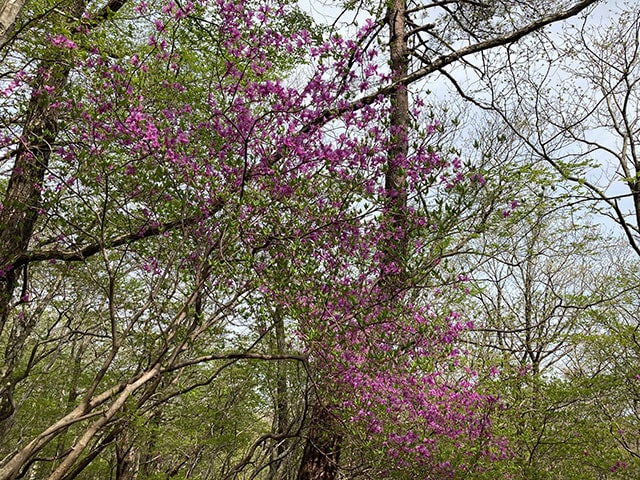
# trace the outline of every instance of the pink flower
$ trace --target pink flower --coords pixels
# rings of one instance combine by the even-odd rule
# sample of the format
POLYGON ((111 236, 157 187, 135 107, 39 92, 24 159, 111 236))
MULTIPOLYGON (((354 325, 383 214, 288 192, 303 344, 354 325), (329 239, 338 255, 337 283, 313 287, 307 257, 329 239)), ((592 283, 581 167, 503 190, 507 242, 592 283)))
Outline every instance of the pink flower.
POLYGON ((76 49, 78 48, 77 44, 61 34, 59 34, 50 38, 50 42, 55 46, 62 47, 70 49, 76 49))

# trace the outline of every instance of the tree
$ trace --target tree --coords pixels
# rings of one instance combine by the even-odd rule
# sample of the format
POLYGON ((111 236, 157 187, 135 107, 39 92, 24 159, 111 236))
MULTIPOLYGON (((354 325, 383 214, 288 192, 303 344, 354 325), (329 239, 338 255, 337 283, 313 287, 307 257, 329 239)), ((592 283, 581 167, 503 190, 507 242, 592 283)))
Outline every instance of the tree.
MULTIPOLYGON (((0 478, 12 479, 45 468, 52 479, 71 478, 91 469, 112 468, 102 458, 115 444, 115 470, 120 479, 162 472, 169 476, 199 468, 195 458, 213 451, 201 448, 184 458, 158 440, 155 430, 173 431, 168 417, 182 405, 196 405, 208 385, 224 384, 252 370, 237 363, 259 361, 304 365, 322 403, 340 421, 329 425, 328 440, 340 448, 338 425, 347 423, 346 434, 361 434, 377 451, 397 458, 396 464, 375 467, 382 477, 404 469, 431 476, 473 470, 476 457, 489 453, 487 414, 492 400, 474 392, 474 381, 453 382, 459 354, 452 343, 465 325, 453 311, 433 312, 423 286, 438 262, 464 244, 464 238, 443 241, 455 224, 452 206, 481 183, 452 156, 440 155, 428 144, 439 125, 432 122, 420 129, 412 125, 421 101, 409 99, 409 86, 469 55, 514 42, 533 31, 576 14, 591 4, 589 0, 528 21, 517 20, 489 35, 480 28, 482 22, 518 8, 505 2, 493 12, 462 1, 452 13, 446 4, 425 5, 427 13, 461 23, 451 30, 468 44, 450 52, 454 40, 428 25, 412 25, 414 10, 398 0, 379 22, 368 22, 352 41, 336 36, 316 44, 296 9, 280 3, 142 4, 109 3, 103 8, 74 4, 64 8, 36 4, 38 15, 25 11, 7 58, 3 147, 9 175, 0 213, 1 337, 4 348, 0 418, 5 459, 0 467, 0 478), (23 430, 27 399, 45 399, 55 405, 37 424, 23 430), (389 32, 391 71, 380 66, 373 44, 385 24, 389 32), (37 391, 38 379, 55 371, 67 395, 37 391), (310 72, 300 86, 285 81, 292 58, 306 64, 310 72), (287 345, 281 340, 288 324, 297 334, 287 345), (474 447, 449 461, 459 444, 474 447), (352 402, 345 402, 345 391, 354 391, 352 402), (145 459, 143 450, 162 452, 145 459)), ((293 450, 286 440, 297 435, 298 421, 286 422, 286 384, 279 382, 273 416, 229 451, 222 465, 207 461, 207 468, 234 477, 251 465, 256 476, 293 450)), ((242 414, 259 416, 250 391, 239 384, 228 392, 249 403, 242 414)), ((337 471, 335 461, 321 462, 311 477, 337 471)))
MULTIPOLYGON (((407 287, 405 276, 411 276, 406 267, 411 256, 408 250, 410 231, 407 224, 406 210, 409 206, 410 183, 407 172, 410 168, 403 164, 411 154, 408 141, 411 119, 408 89, 415 82, 456 62, 461 58, 499 46, 508 45, 552 22, 567 18, 578 13, 593 2, 580 3, 567 10, 550 14, 523 26, 516 21, 505 29, 495 28, 489 33, 476 22, 508 13, 516 13, 519 6, 505 2, 493 10, 483 6, 468 5, 464 2, 456 3, 453 9, 446 5, 408 5, 406 1, 396 1, 386 7, 372 8, 372 13, 380 15, 379 26, 388 28, 388 46, 392 85, 387 89, 379 91, 389 95, 391 108, 389 119, 391 143, 385 176, 385 194, 388 198, 386 220, 397 233, 381 245, 383 264, 380 280, 384 286, 382 294, 387 296, 387 301, 398 302, 407 287), (413 16, 419 12, 434 22, 416 23, 413 16), (470 43, 462 48, 453 47, 457 40, 470 43), (441 32, 436 26, 445 23, 449 31, 441 32)), ((334 478, 340 443, 339 434, 326 437, 327 426, 318 421, 311 429, 312 434, 309 440, 307 467, 304 458, 299 478, 334 478), (312 453, 314 444, 327 452, 324 463, 318 460, 323 458, 322 452, 312 453), (313 432, 321 432, 315 437, 313 432)), ((417 187, 418 199, 423 201, 426 196, 417 187)), ((433 183, 432 179, 427 185, 426 192, 433 183)), ((440 252, 446 256, 452 252, 440 252)), ((424 209, 425 216, 430 207, 424 209)), ((434 221, 433 225, 443 225, 434 221)))
MULTIPOLYGON (((587 246, 598 245, 598 256, 588 266, 600 268, 598 276, 576 289, 590 305, 577 313, 576 321, 559 323, 560 329, 578 327, 578 331, 564 337, 567 342, 560 350, 544 344, 540 352, 561 353, 559 370, 554 369, 540 380, 531 379, 531 385, 513 405, 515 420, 525 417, 519 407, 532 401, 531 388, 540 389, 545 403, 538 417, 511 437, 533 447, 524 465, 532 469, 525 476, 530 479, 536 469, 546 479, 550 463, 561 478, 578 478, 606 476, 633 477, 636 467, 636 437, 629 434, 635 423, 633 367, 635 327, 630 325, 629 314, 637 301, 638 286, 631 256, 637 253, 637 164, 634 153, 637 51, 637 6, 620 2, 604 19, 575 23, 563 31, 524 44, 511 50, 505 62, 489 55, 478 62, 482 88, 464 90, 463 83, 452 78, 454 85, 472 103, 497 115, 508 129, 527 149, 531 159, 544 162, 560 176, 553 188, 569 191, 562 202, 573 206, 586 205, 586 211, 617 222, 632 251, 626 250, 610 238, 590 240, 587 246), (521 69, 518 60, 523 51, 533 52, 533 45, 540 54, 527 57, 528 69, 521 69), (563 458, 574 458, 582 452, 584 461, 580 470, 563 458), (574 437, 566 438, 566 425, 571 425, 574 437), (594 285, 607 291, 593 292, 594 285), (611 43, 612 34, 621 40, 611 43)), ((501 339, 515 337, 523 346, 534 340, 502 326, 492 325, 501 339)), ((557 293, 557 281, 548 292, 565 306, 567 297, 557 293)), ((560 330, 547 328, 543 340, 548 342, 560 330)), ((523 379, 514 374, 509 384, 522 386, 523 379)), ((514 269, 505 264, 502 274, 514 275, 514 269)), ((498 302, 502 295, 487 295, 487 301, 498 302)), ((519 304, 515 311, 527 311, 525 305, 519 304)), ((505 316, 501 307, 498 318, 505 316)), ((534 284, 541 277, 533 275, 534 284)))
MULTIPOLYGON (((32 114, 28 105, 27 116, 50 115, 46 129, 32 135, 47 135, 38 148, 24 143, 14 151, 7 147, 8 158, 16 157, 3 206, 3 238, 8 249, 3 251, 6 332, 3 372, 8 388, 4 393, 3 437, 8 453, 16 447, 23 448, 3 466, 3 475, 12 478, 33 465, 30 458, 42 448, 48 448, 67 431, 80 423, 79 440, 70 451, 59 441, 62 463, 51 469, 53 477, 75 475, 89 464, 84 461, 112 447, 114 438, 126 445, 132 423, 127 416, 148 415, 149 421, 159 417, 158 398, 170 399, 213 381, 223 370, 246 356, 244 346, 225 336, 226 326, 213 328, 222 320, 221 314, 255 292, 246 274, 237 276, 242 291, 233 293, 231 267, 224 276, 218 267, 208 265, 210 256, 237 254, 236 246, 228 251, 213 220, 205 225, 208 205, 219 212, 223 205, 224 188, 202 188, 209 181, 206 175, 195 177, 186 161, 188 153, 182 142, 205 117, 201 116, 208 105, 202 103, 188 110, 193 116, 174 123, 182 108, 190 108, 179 81, 194 81, 203 72, 181 56, 182 77, 174 76, 175 83, 157 86, 146 82, 177 58, 162 57, 168 38, 187 48, 191 39, 152 23, 161 44, 138 45, 133 52, 119 42, 111 43, 105 54, 84 35, 100 35, 94 20, 108 20, 99 13, 87 21, 90 27, 71 30, 76 42, 68 34, 55 34, 44 43, 52 64, 61 70, 60 79, 45 69, 36 70, 31 104, 43 108, 32 114), (51 421, 55 426, 33 425, 46 433, 33 432, 34 442, 9 434, 16 414, 16 396, 29 398, 43 364, 65 376, 66 341, 70 341, 84 376, 69 387, 69 400, 51 421), (227 360, 219 369, 187 375, 191 383, 178 383, 173 372, 216 359, 227 360), (100 420, 83 425, 84 415, 115 398, 100 420), (17 306, 11 298, 20 274, 24 289, 17 306), (233 352, 222 354, 201 351, 208 343, 233 352), (73 64, 77 82, 62 90, 73 64), (61 119, 65 127, 56 138, 61 107, 70 112, 61 119), (159 129, 166 135, 162 147, 151 134, 159 129), (158 53, 149 66, 137 60, 158 53), (64 285, 50 281, 57 274, 65 278, 64 285), (130 397, 139 389, 147 389, 133 401, 130 397), (144 169, 144 176, 135 178, 135 168, 144 169), (13 227, 35 230, 25 235, 13 227), (90 92, 95 88, 105 94, 98 97, 90 92), (32 195, 28 204, 19 195, 32 195), (151 117, 162 109, 163 118, 151 117), (206 198, 210 191, 221 197, 206 198), (95 400, 99 388, 106 392, 95 400), (24 214, 30 222, 19 221, 24 214), (71 264, 82 261, 80 268, 71 264)), ((189 149, 221 143, 200 127, 200 134, 190 137, 189 149)), ((175 7, 163 15, 177 22, 186 13, 175 7)), ((304 360, 301 355, 287 354, 273 357, 257 353, 256 357, 304 360)), ((251 268, 252 259, 240 259, 234 268, 251 268)), ((235 78, 217 61, 218 73, 227 79, 235 78)), ((191 90, 189 96, 212 92, 205 82, 199 92, 191 90)), ((7 139, 20 142, 25 134, 7 139)), ((124 467, 127 455, 118 455, 124 467)), ((108 30, 105 38, 114 40, 108 30)))
MULTIPOLYGON (((625 293, 610 276, 609 259, 603 256, 604 239, 600 238, 593 225, 582 224, 577 211, 563 218, 574 218, 569 221, 554 221, 554 213, 569 210, 561 203, 541 203, 527 207, 528 201, 524 199, 511 228, 495 239, 501 247, 484 247, 483 252, 496 252, 487 257, 474 273, 476 307, 469 305, 468 311, 475 312, 476 330, 469 335, 479 364, 488 364, 493 373, 486 381, 504 403, 503 412, 495 421, 506 432, 513 457, 498 469, 512 465, 516 478, 597 478, 603 472, 625 461, 626 456, 609 437, 609 425, 594 417, 593 402, 602 393, 599 389, 600 375, 576 374, 575 367, 585 368, 587 361, 576 361, 582 352, 591 348, 585 340, 592 332, 604 333, 597 325, 596 317, 610 315, 625 293), (589 451, 589 469, 574 460, 589 451)), ((622 475, 629 475, 628 470, 622 469, 622 475)))
MULTIPOLYGON (((476 172, 484 177, 488 187, 484 193, 493 196, 501 187, 514 202, 503 210, 499 227, 487 229, 470 243, 470 249, 451 261, 468 276, 465 286, 470 294, 447 301, 458 305, 463 317, 473 321, 475 328, 462 336, 468 343, 468 367, 479 372, 480 389, 486 388, 499 398, 500 409, 493 417, 494 432, 508 439, 508 456, 475 478, 630 478, 637 467, 634 457, 619 443, 620 433, 633 431, 628 398, 634 398, 634 393, 620 393, 633 385, 631 370, 619 369, 613 375, 608 366, 615 358, 627 365, 633 365, 633 335, 628 328, 628 315, 637 299, 637 276, 629 248, 592 222, 593 212, 574 199, 575 189, 564 189, 561 180, 553 170, 533 161, 526 143, 515 135, 498 133, 506 130, 504 125, 489 122, 484 131, 479 128, 471 132, 467 145, 490 164, 476 172), (624 419, 626 427, 620 430, 617 419, 624 419), (617 353, 607 349, 615 344, 617 353), (590 356, 598 350, 597 360, 590 356)), ((624 440, 630 446, 632 434, 624 440)))
POLYGON ((485 56, 474 66, 480 79, 476 87, 465 90, 462 83, 449 76, 455 87, 472 104, 496 115, 526 144, 533 155, 553 168, 568 183, 580 188, 575 197, 581 201, 591 202, 599 212, 619 225, 634 251, 639 255, 638 238, 638 163, 634 138, 636 134, 638 47, 638 14, 636 4, 614 3, 602 22, 585 20, 571 24, 559 32, 530 39, 508 53, 505 62, 496 56, 485 56), (520 68, 520 54, 529 62, 528 68, 520 68), (611 42, 612 35, 620 40, 611 42), (537 55, 524 52, 541 52, 537 55))

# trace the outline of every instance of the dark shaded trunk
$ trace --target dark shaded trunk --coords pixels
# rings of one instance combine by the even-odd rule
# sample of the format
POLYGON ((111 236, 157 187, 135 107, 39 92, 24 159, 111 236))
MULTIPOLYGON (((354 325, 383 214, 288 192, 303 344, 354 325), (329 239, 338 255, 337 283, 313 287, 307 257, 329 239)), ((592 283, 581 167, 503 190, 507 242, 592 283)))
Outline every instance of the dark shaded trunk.
POLYGON ((336 418, 323 406, 317 405, 313 408, 307 440, 303 454, 301 465, 298 473, 297 480, 333 480, 337 478, 342 440, 336 418))
POLYGON ((112 430, 106 435, 78 462, 74 466, 66 475, 62 477, 62 480, 73 480, 79 476, 94 460, 113 443, 122 430, 123 426, 119 425, 112 430))
MULTIPOLYGON (((140 453, 135 444, 135 436, 130 425, 127 425, 116 438, 116 480, 135 480, 138 476, 140 468, 140 453)), ((127 424, 130 422, 126 420, 127 424)))
POLYGON ((149 428, 148 433, 141 449, 139 461, 140 465, 140 476, 143 478, 148 478, 156 475, 160 470, 158 463, 158 458, 155 453, 159 436, 160 429, 162 422, 162 411, 161 406, 159 406, 153 410, 148 422, 149 428))
MULTIPOLYGON (((15 258, 27 251, 41 208, 41 190, 58 130, 58 109, 50 107, 52 103, 59 99, 65 87, 70 71, 69 63, 55 57, 41 64, 22 129, 22 141, 17 151, 15 161, 0 212, 0 334, 7 328, 14 294, 20 278, 20 273, 14 269, 12 263, 15 258), (50 93, 43 89, 45 85, 54 89, 50 93)), ((10 428, 15 410, 13 397, 16 385, 24 375, 15 373, 22 356, 25 344, 35 325, 36 317, 27 315, 23 317, 15 315, 12 321, 0 375, 0 438, 4 437, 10 428)), ((26 287, 27 266, 24 266, 22 279, 26 287)), ((79 17, 84 9, 79 8, 72 15, 79 17)))
MULTIPOLYGON (((41 191, 59 128, 59 109, 52 106, 61 100, 73 65, 72 59, 64 57, 69 53, 53 49, 50 57, 41 61, 37 72, 30 100, 21 128, 22 132, 9 182, 2 198, 2 208, 0 212, 0 336, 10 326, 7 344, 0 373, 0 445, 12 425, 15 410, 14 395, 16 386, 29 372, 17 372, 24 350, 25 345, 35 326, 37 316, 13 316, 9 322, 14 295, 22 276, 22 296, 26 295, 28 264, 19 271, 12 265, 16 258, 26 253, 41 212, 41 191)), ((84 26, 84 32, 97 26, 111 14, 116 12, 124 5, 126 0, 111 0, 94 17, 93 23, 84 26)), ((86 8, 86 0, 73 0, 65 13, 65 22, 70 18, 81 18, 86 8)), ((71 31, 79 33, 79 26, 71 31)))

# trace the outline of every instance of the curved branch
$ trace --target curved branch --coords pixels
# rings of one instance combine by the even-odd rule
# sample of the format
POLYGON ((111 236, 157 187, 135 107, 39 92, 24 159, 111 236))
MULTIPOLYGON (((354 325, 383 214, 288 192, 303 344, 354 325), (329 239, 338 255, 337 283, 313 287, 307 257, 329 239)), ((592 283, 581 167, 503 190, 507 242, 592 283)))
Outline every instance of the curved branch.
MULTIPOLYGON (((114 237, 102 243, 96 242, 88 244, 81 248, 74 250, 51 250, 29 251, 17 256, 12 263, 13 269, 35 262, 41 261, 58 260, 68 262, 72 262, 83 261, 96 254, 104 250, 134 243, 147 238, 157 236, 180 227, 193 225, 202 219, 202 216, 194 216, 184 219, 180 219, 153 226, 142 227, 140 230, 134 233, 129 233, 114 237)), ((211 215, 216 213, 224 206, 224 201, 218 200, 208 214, 211 215)))

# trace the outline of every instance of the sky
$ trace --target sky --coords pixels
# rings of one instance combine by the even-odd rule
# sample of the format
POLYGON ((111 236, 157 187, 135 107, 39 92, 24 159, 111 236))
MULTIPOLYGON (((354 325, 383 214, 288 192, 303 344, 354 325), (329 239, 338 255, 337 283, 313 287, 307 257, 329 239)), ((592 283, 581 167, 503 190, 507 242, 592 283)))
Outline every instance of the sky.
MULTIPOLYGON (((562 39, 567 32, 574 32, 584 25, 588 32, 587 39, 605 30, 606 26, 617 19, 619 11, 635 3, 621 0, 607 0, 599 3, 590 13, 586 23, 581 16, 547 27, 547 41, 556 43, 560 49, 555 52, 542 43, 534 45, 532 39, 521 40, 514 50, 529 43, 529 50, 522 48, 518 58, 523 59, 527 55, 537 55, 538 60, 518 65, 519 71, 526 71, 528 75, 509 85, 509 75, 498 80, 505 71, 496 67, 507 59, 505 49, 495 49, 488 55, 493 55, 489 68, 483 68, 485 76, 494 75, 490 82, 499 89, 504 89, 504 103, 511 108, 515 105, 515 88, 521 89, 530 79, 529 90, 521 90, 522 95, 531 94, 536 81, 545 78, 544 85, 549 91, 549 103, 543 113, 555 112, 556 118, 569 114, 571 108, 590 108, 591 97, 598 98, 590 81, 590 72, 584 70, 585 66, 570 61, 563 51, 567 46, 562 39), (551 53, 545 59, 538 54, 545 49, 551 53), (583 89, 581 106, 577 101, 579 89, 583 89), (568 71, 572 69, 583 78, 577 79, 568 71)), ((427 101, 435 105, 452 105, 471 116, 483 113, 469 103, 459 103, 460 95, 442 75, 430 75, 424 82, 412 85, 412 90, 426 95, 427 101)), ((602 187, 609 195, 621 195, 629 191, 616 173, 618 165, 614 156, 601 149, 589 156, 602 166, 596 169, 591 168, 584 174, 587 180, 602 187)), ((363 22, 367 15, 363 12, 344 12, 335 6, 335 2, 307 0, 300 0, 299 4, 302 10, 310 14, 320 23, 331 24, 338 19, 339 29, 343 32, 348 32, 350 24, 363 22)), ((458 63, 446 70, 467 93, 475 90, 474 96, 487 99, 486 78, 482 79, 477 72, 458 63)), ((621 140, 606 129, 593 127, 586 130, 585 137, 590 141, 595 141, 615 152, 620 152, 621 140)), ((553 152, 558 158, 576 153, 584 144, 566 143, 553 152)), ((618 227, 605 217, 594 215, 592 221, 614 231, 618 227)), ((620 204, 624 209, 631 210, 632 206, 628 199, 621 199, 620 204)), ((476 65, 482 65, 480 55, 468 60, 476 65)), ((475 134, 472 127, 467 133, 470 138, 475 134)), ((527 112, 519 109, 523 119, 527 117, 527 112)))

